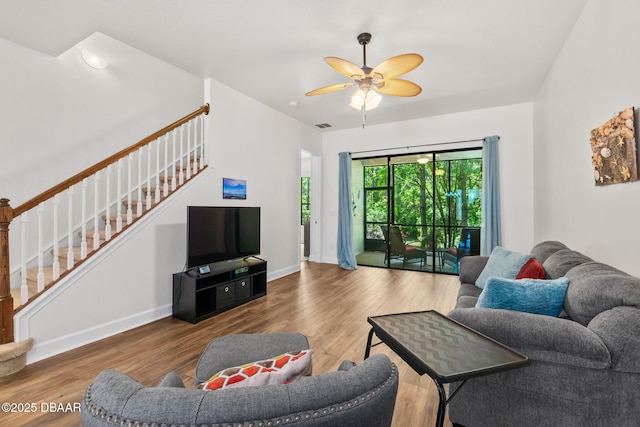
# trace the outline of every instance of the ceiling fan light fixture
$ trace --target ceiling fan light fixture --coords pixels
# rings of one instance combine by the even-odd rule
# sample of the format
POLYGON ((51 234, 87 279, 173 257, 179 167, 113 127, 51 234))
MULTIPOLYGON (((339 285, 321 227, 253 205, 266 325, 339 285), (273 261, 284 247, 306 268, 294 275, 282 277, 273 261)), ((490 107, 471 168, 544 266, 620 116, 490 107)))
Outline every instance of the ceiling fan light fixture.
POLYGON ((359 111, 363 109, 367 111, 371 110, 379 106, 382 98, 377 92, 371 89, 366 89, 360 88, 355 91, 351 98, 350 107, 355 110, 359 111))

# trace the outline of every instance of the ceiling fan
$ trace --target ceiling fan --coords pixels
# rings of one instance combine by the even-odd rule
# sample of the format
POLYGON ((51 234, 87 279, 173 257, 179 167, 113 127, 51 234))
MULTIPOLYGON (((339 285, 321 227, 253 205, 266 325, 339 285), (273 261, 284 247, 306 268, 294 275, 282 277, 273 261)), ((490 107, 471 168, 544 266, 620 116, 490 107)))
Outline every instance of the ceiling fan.
POLYGON ((377 107, 382 99, 379 93, 387 95, 403 97, 411 97, 420 94, 422 90, 420 86, 410 81, 396 78, 418 67, 423 61, 423 56, 413 53, 400 55, 387 59, 373 68, 366 66, 366 47, 371 39, 371 33, 363 33, 357 36, 358 43, 363 46, 363 66, 359 67, 351 62, 337 57, 329 57, 323 58, 331 67, 340 73, 354 80, 353 82, 332 85, 316 89, 306 93, 306 96, 313 96, 337 91, 357 86, 357 90, 352 96, 350 106, 355 109, 365 112, 377 107))

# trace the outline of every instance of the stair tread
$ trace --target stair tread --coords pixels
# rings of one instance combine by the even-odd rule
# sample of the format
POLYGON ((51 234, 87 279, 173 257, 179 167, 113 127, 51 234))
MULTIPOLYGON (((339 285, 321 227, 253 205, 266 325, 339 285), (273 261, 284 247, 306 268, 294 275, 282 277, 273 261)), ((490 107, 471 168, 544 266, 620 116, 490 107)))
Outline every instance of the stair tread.
MULTIPOLYGON (((86 237, 87 241, 95 239, 94 238, 94 230, 87 230, 86 233, 86 237)), ((106 230, 104 229, 98 229, 99 237, 102 242, 105 239, 106 235, 106 230)), ((77 234, 81 236, 81 231, 77 234)))
MULTIPOLYGON (((59 261, 62 265, 62 259, 66 260, 67 259, 68 252, 68 248, 64 247, 66 248, 59 248, 59 254, 58 252, 59 261)), ((81 257, 81 247, 77 246, 79 247, 74 247, 72 248, 74 253, 74 259, 79 260, 81 257)), ((65 261, 64 265, 66 265, 66 261, 65 261)))
MULTIPOLYGON (((37 288, 37 284, 38 268, 27 269, 27 283, 29 287, 31 296, 32 285, 33 283, 33 292, 35 292, 37 288)), ((44 266, 43 271, 45 279, 45 285, 53 281, 53 266, 44 266)), ((60 262, 60 272, 61 274, 66 271, 66 263, 60 262)))

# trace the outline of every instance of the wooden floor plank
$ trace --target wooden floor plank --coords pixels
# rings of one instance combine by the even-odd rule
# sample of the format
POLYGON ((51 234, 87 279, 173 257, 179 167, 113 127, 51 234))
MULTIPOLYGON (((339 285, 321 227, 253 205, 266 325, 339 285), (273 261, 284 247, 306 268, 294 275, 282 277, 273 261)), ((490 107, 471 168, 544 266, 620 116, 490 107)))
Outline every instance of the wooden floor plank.
MULTIPOLYGON (((176 371, 188 387, 193 386, 194 371, 199 356, 212 339, 229 334, 286 331, 299 331, 307 336, 313 349, 314 375, 335 370, 344 359, 362 362, 369 328, 367 316, 434 309, 446 313, 453 308, 459 285, 457 276, 452 276, 368 267, 361 267, 354 271, 342 270, 337 265, 304 262, 300 272, 269 282, 268 295, 194 325, 169 317, 30 365, 18 373, 0 379, 0 403, 34 404, 35 413, 0 413, 0 425, 52 425, 69 426, 80 425, 79 412, 51 412, 51 404, 74 404, 79 402, 86 387, 103 369, 115 369, 125 373, 147 386, 154 386, 166 372, 176 371)), ((387 354, 399 367, 400 383, 393 421, 393 427, 434 426, 437 405, 437 392, 433 381, 426 376, 420 377, 383 344, 372 349, 372 354, 380 352, 387 354)))

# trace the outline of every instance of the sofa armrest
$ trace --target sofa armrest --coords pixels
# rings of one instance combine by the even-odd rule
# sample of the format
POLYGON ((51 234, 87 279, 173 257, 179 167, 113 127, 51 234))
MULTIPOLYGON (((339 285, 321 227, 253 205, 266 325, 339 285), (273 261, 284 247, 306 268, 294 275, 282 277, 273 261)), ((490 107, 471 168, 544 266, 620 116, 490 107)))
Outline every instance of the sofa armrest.
POLYGON ((489 258, 488 256, 474 255, 476 256, 466 256, 460 259, 459 274, 460 282, 475 285, 475 283, 480 274, 483 270, 489 258))
POLYGON ((451 311, 447 316, 524 354, 533 360, 557 364, 596 369, 605 369, 611 366, 611 356, 607 347, 600 337, 594 332, 574 321, 553 317, 508 310, 481 308, 462 308, 451 311))
POLYGON ((612 362, 612 368, 617 371, 636 373, 640 373, 640 337, 637 332, 640 331, 640 309, 635 307, 623 306, 619 306, 601 313, 594 317, 588 325, 588 329, 592 331, 599 336, 610 350, 612 362))

